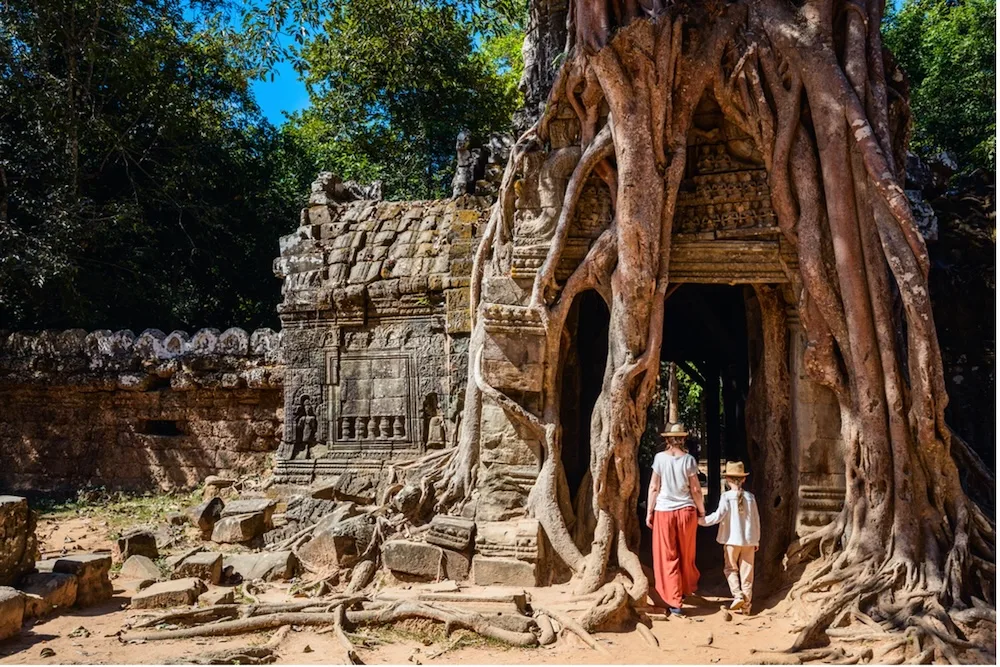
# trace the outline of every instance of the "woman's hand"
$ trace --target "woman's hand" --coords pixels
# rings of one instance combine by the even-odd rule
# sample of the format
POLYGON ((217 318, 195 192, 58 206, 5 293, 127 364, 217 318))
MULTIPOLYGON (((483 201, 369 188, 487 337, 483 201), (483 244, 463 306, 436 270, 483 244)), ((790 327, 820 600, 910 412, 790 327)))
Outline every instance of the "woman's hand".
POLYGON ((653 527, 653 512, 647 512, 646 520, 646 524, 648 528, 652 529, 653 527))

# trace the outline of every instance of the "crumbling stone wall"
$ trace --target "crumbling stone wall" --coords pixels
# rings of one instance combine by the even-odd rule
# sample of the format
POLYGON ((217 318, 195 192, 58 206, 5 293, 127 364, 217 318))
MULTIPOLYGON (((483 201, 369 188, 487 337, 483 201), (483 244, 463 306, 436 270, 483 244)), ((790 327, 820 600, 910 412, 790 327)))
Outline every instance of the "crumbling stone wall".
POLYGON ((236 327, 223 332, 207 328, 193 334, 147 330, 137 337, 130 331, 59 331, 0 333, 0 489, 27 492, 71 491, 86 485, 126 490, 194 487, 210 474, 232 475, 267 471, 281 437, 283 368, 280 358, 280 335, 266 328, 250 334, 236 327))
POLYGON ((467 370, 469 319, 469 282, 476 239, 487 217, 491 200, 469 194, 443 201, 390 202, 366 200, 346 201, 328 186, 331 179, 322 173, 316 182, 297 231, 282 238, 274 272, 283 279, 281 313, 283 354, 287 368, 285 384, 285 432, 275 471, 279 482, 306 483, 350 470, 357 486, 362 476, 378 479, 386 461, 412 459, 429 450, 455 444, 467 370))

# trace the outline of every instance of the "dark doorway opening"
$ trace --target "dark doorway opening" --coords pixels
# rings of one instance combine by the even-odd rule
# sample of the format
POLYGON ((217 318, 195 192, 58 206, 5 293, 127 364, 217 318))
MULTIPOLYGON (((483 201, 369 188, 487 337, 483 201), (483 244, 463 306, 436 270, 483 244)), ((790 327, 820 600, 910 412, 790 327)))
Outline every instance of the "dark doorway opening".
MULTIPOLYGON (((707 513, 716 510, 722 489, 721 469, 727 459, 747 461, 748 452, 745 411, 750 379, 751 348, 760 342, 748 330, 747 317, 748 299, 753 300, 753 287, 707 284, 683 284, 669 296, 665 307, 664 336, 661 352, 660 405, 665 404, 671 363, 675 363, 681 389, 679 417, 689 432, 689 450, 698 460, 707 513)), ((724 594, 727 590, 722 573, 722 547, 716 543, 716 528, 698 528, 697 564, 702 573, 703 590, 724 594)), ((643 466, 640 475, 642 486, 640 517, 642 529, 641 559, 648 565, 652 564, 652 533, 645 525, 645 501, 651 476, 648 464, 643 466)), ((650 415, 648 430, 657 432, 668 418, 667 410, 653 408, 650 415)))
POLYGON ((575 499, 589 469, 590 459, 590 429, 592 412, 601 391, 607 361, 610 313, 603 299, 596 291, 590 290, 578 296, 567 321, 567 329, 571 335, 571 343, 564 352, 566 356, 563 365, 561 396, 561 408, 563 432, 562 460, 571 496, 575 499))

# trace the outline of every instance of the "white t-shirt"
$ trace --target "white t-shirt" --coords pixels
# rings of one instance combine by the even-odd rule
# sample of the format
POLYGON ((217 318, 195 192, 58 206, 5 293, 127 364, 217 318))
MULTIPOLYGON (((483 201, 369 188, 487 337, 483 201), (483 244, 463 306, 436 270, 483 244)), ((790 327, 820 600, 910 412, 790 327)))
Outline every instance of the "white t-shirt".
POLYGON ((674 456, 663 452, 655 454, 652 466, 652 471, 660 476, 660 489, 655 501, 655 511, 672 511, 695 506, 690 487, 689 477, 698 473, 697 463, 693 456, 686 454, 679 456, 674 456))

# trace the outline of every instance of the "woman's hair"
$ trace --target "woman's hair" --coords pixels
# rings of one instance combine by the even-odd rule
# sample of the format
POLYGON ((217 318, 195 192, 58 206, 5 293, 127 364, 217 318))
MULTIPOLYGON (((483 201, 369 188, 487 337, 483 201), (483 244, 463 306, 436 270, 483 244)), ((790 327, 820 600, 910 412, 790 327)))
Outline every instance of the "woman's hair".
POLYGON ((738 493, 737 496, 737 508, 739 513, 742 514, 746 507, 744 495, 743 484, 746 478, 738 477, 727 477, 726 481, 735 485, 738 493))
POLYGON ((666 448, 675 447, 682 450, 686 449, 686 437, 671 436, 667 436, 662 438, 664 439, 666 448))

